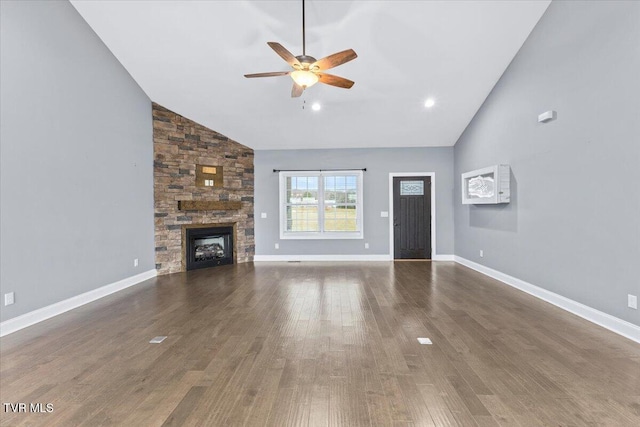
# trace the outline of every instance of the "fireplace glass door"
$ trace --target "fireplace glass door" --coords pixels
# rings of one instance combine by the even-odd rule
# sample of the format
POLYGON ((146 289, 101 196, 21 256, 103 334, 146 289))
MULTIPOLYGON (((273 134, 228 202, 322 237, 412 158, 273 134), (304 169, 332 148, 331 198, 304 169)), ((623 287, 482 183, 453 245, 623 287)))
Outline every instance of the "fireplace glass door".
POLYGON ((187 229, 187 245, 186 250, 187 266, 187 270, 191 270, 233 263, 233 227, 212 227, 210 228, 195 228, 187 229))

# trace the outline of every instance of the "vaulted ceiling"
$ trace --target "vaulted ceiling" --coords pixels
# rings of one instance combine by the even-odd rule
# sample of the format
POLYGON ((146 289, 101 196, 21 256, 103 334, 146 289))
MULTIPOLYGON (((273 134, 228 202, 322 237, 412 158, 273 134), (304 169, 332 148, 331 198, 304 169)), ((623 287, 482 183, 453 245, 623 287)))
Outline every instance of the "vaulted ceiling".
POLYGON ((550 1, 345 1, 307 0, 306 8, 307 54, 319 58, 349 48, 357 52, 358 58, 330 72, 357 82, 348 90, 318 84, 306 90, 301 98, 290 98, 292 82, 289 76, 257 79, 244 79, 246 73, 289 70, 289 66, 266 45, 269 40, 279 42, 296 55, 302 54, 301 1, 99 1, 71 0, 74 6, 152 100, 254 149, 439 146, 454 145, 546 9, 550 1), (424 107, 427 98, 436 100, 433 108, 424 107), (322 106, 318 112, 310 108, 314 102, 322 106))

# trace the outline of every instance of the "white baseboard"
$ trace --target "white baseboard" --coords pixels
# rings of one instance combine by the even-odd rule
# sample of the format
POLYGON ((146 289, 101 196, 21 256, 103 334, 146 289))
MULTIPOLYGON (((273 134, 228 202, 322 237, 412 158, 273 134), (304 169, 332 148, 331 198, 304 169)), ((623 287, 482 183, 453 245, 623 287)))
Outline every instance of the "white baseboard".
POLYGON ((7 335, 50 318, 99 299, 116 292, 135 285, 154 277, 157 275, 157 271, 154 269, 121 280, 87 292, 53 304, 24 314, 0 323, 0 337, 7 335))
MULTIPOLYGON (((393 261, 393 256, 388 254, 368 255, 357 254, 353 255, 254 255, 254 262, 268 262, 307 261, 342 261, 346 262, 353 261, 393 261)), ((432 259, 434 261, 454 261, 454 255, 434 255, 432 259)))
POLYGON ((287 261, 346 261, 344 262, 353 261, 392 261, 393 257, 387 254, 377 255, 363 255, 356 254, 352 255, 254 255, 254 262, 287 261))
POLYGON ((596 324, 634 341, 640 343, 640 327, 631 323, 595 309, 547 290, 506 274, 458 256, 455 256, 455 261, 461 264, 495 279, 545 301, 596 324))

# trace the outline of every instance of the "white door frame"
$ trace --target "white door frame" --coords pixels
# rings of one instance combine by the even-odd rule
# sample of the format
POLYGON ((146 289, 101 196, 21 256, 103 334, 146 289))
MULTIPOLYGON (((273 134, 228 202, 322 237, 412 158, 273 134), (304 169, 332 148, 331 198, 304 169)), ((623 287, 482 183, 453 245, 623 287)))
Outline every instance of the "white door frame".
POLYGON ((409 177, 413 176, 420 177, 430 177, 431 213, 431 260, 437 260, 436 249, 436 213, 435 182, 435 172, 396 172, 398 173, 390 172, 389 177, 389 244, 391 260, 394 260, 394 228, 393 224, 394 214, 393 191, 393 179, 396 177, 409 177))

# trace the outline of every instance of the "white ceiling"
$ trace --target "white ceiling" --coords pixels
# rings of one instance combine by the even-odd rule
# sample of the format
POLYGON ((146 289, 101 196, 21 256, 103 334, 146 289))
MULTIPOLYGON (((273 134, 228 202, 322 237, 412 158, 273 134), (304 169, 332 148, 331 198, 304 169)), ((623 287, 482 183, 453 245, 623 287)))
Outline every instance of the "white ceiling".
POLYGON ((153 101, 254 149, 438 146, 453 146, 546 9, 550 1, 348 1, 307 0, 306 8, 307 54, 318 58, 352 47, 360 57, 329 72, 356 81, 354 88, 347 90, 318 84, 306 90, 301 98, 290 98, 292 82, 289 76, 246 80, 243 75, 247 73, 290 70, 289 66, 266 45, 269 40, 279 42, 295 55, 302 54, 300 1, 158 1, 70 0, 75 7, 153 101), (428 96, 436 99, 436 105, 429 110, 423 106, 428 96), (314 102, 320 102, 323 108, 317 112, 309 107, 314 102))

